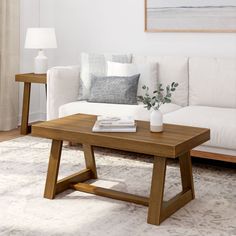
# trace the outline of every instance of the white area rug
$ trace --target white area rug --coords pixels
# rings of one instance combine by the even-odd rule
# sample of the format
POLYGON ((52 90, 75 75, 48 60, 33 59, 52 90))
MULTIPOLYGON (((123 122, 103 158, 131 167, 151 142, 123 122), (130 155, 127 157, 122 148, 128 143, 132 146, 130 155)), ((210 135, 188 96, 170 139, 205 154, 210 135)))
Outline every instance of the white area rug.
MULTIPOLYGON (((43 235, 52 235, 101 236, 105 235, 118 236, 155 235, 164 236, 168 235, 173 236, 187 235, 196 236, 207 236, 212 235, 231 236, 236 235, 236 171, 222 168, 205 167, 200 165, 194 166, 194 172, 196 199, 177 212, 159 226, 150 225, 146 223, 147 215, 147 207, 73 191, 69 190, 57 196, 55 200, 44 199, 43 195, 50 145, 49 140, 34 138, 30 136, 0 143, 0 235, 30 235, 34 236, 43 235)), ((149 196, 149 190, 151 177, 152 163, 140 161, 144 156, 133 154, 100 149, 95 152, 99 176, 100 180, 96 182, 100 185, 145 196, 149 196)), ((62 159, 60 177, 67 175, 84 168, 83 152, 77 149, 64 148, 62 159)), ((180 188, 180 174, 176 164, 172 163, 167 171, 166 198, 175 194, 180 188)))

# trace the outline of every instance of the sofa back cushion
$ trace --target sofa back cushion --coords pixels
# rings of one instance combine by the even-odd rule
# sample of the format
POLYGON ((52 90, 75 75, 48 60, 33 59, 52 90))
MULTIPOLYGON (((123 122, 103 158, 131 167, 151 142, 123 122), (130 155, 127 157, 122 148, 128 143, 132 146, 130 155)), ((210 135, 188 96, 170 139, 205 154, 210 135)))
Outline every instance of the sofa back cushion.
POLYGON ((147 56, 133 55, 133 63, 158 63, 158 82, 163 84, 164 86, 173 82, 175 82, 179 83, 179 85, 172 97, 172 103, 174 103, 181 106, 187 106, 188 104, 188 58, 186 57, 182 57, 160 56, 147 56))
POLYGON ((106 76, 107 72, 107 63, 105 63, 109 60, 110 61, 122 63, 130 63, 132 55, 130 54, 106 54, 86 53, 81 53, 80 77, 79 86, 79 93, 78 100, 87 100, 89 96, 91 80, 91 74, 98 76, 106 76))
POLYGON ((218 107, 236 108, 236 59, 212 58, 190 58, 189 63, 189 105, 200 105, 218 107))

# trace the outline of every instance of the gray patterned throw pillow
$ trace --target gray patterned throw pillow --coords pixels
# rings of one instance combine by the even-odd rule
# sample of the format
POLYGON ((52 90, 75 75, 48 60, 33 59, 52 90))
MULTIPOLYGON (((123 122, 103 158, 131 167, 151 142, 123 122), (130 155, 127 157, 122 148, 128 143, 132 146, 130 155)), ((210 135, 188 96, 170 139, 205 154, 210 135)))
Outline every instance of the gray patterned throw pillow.
POLYGON ((91 102, 102 103, 125 104, 137 104, 137 95, 138 83, 140 75, 141 74, 138 74, 133 76, 127 77, 110 76, 104 77, 100 77, 92 75, 91 79, 91 83, 90 94, 88 101, 91 102))

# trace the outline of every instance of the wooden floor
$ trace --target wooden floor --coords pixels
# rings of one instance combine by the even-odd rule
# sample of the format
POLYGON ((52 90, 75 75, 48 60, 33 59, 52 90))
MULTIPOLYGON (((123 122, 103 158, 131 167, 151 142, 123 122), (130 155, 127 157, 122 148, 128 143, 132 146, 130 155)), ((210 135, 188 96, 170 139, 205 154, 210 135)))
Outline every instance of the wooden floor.
MULTIPOLYGON (((20 137, 22 137, 25 135, 21 135, 20 132, 20 125, 18 128, 8 131, 0 131, 0 142, 1 142, 13 139, 20 137)), ((37 124, 43 121, 38 121, 36 122, 32 122, 31 125, 33 124, 37 124)))
POLYGON ((22 136, 20 133, 20 128, 15 129, 10 131, 0 131, 0 142, 6 141, 9 140, 22 136))

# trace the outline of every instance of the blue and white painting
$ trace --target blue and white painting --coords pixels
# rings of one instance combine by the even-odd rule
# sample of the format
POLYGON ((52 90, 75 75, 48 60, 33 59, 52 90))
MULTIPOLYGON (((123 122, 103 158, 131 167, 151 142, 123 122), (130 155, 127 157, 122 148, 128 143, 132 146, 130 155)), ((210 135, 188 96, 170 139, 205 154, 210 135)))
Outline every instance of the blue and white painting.
POLYGON ((231 31, 236 31, 236 0, 146 0, 146 31, 189 31, 220 31, 224 32, 231 31))

